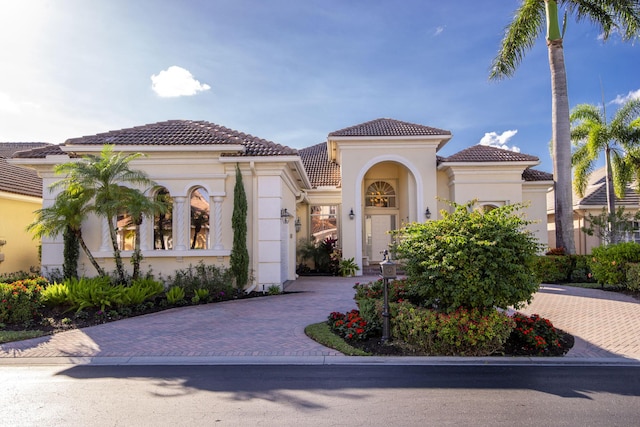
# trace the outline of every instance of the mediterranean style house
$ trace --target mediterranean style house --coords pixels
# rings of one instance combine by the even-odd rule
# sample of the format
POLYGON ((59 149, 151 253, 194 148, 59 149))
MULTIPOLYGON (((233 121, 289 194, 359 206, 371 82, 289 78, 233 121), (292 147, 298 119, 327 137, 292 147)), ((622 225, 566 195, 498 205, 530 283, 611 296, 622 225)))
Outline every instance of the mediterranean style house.
POLYGON ((34 220, 33 212, 42 207, 42 181, 35 171, 9 164, 8 160, 17 152, 50 145, 45 143, 0 143, 0 274, 12 273, 19 271, 27 271, 40 265, 39 254, 40 242, 33 239, 31 234, 26 231, 26 227, 34 220))
MULTIPOLYGON (((547 193, 553 184, 552 175, 532 168, 540 163, 537 157, 487 146, 475 145, 448 157, 439 156, 439 152, 452 137, 450 131, 389 119, 378 119, 329 133, 326 142, 297 150, 205 121, 175 120, 71 139, 58 146, 47 146, 17 153, 12 160, 13 164, 35 169, 42 179, 43 189, 61 178, 52 172, 55 165, 99 152, 105 144, 113 145, 115 151, 143 153, 132 164, 133 168, 145 171, 158 186, 146 189, 148 196, 172 201, 170 213, 145 220, 140 231, 144 266, 165 276, 197 262, 228 266, 233 240, 231 224, 236 166, 240 168, 249 206, 247 218, 252 289, 263 290, 274 284, 281 285, 296 278, 296 250, 301 240, 335 238, 344 258, 352 258, 360 266, 381 261, 383 252, 391 243, 388 231, 401 227, 404 223, 437 219, 441 211, 450 209, 447 200, 462 204, 474 199, 484 209, 521 202, 527 204, 525 212, 528 219, 535 221, 530 227, 542 244, 547 245, 547 193)), ((82 232, 94 255, 108 272, 113 268, 106 220, 90 216, 82 232)), ((62 269, 62 240, 45 238, 42 242, 42 270, 62 269)), ((127 229, 126 212, 119 219, 119 243, 126 257, 133 246, 132 231, 127 229)), ((80 274, 95 275, 89 262, 82 257, 80 274)), ((51 206, 56 194, 44 191, 43 206, 51 206)))

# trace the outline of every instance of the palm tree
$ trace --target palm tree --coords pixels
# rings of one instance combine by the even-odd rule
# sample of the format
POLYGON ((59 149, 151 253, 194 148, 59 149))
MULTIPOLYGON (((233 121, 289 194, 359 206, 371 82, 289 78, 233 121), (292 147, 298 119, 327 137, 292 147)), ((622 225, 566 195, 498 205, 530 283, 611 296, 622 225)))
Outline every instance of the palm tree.
POLYGON ((492 64, 490 79, 498 79, 512 76, 528 50, 532 48, 536 40, 546 26, 546 38, 551 76, 552 102, 552 126, 553 162, 555 190, 556 246, 562 247, 569 253, 575 253, 575 246, 573 232, 573 206, 571 186, 571 141, 568 92, 563 47, 563 40, 567 15, 572 14, 577 21, 587 20, 596 25, 606 39, 616 31, 624 40, 630 40, 637 36, 640 30, 640 2, 636 0, 521 0, 521 6, 517 9, 514 19, 506 29, 498 54, 492 64), (565 8, 563 28, 560 30, 558 6, 565 8))
POLYGON ((100 276, 104 276, 105 272, 97 262, 88 248, 82 236, 82 223, 91 209, 88 195, 77 187, 70 187, 58 194, 52 206, 34 211, 37 217, 35 221, 28 226, 27 230, 33 232, 35 237, 40 238, 45 236, 55 237, 62 233, 65 237, 63 273, 65 278, 77 277, 77 248, 79 244, 100 276))
POLYGON ((56 173, 67 175, 64 179, 54 183, 54 187, 62 187, 77 186, 87 193, 93 200, 93 209, 98 215, 107 218, 109 233, 112 245, 118 278, 120 282, 125 282, 125 273, 120 251, 118 246, 115 219, 122 207, 121 199, 124 195, 122 184, 143 185, 154 185, 155 183, 142 171, 130 169, 130 163, 143 155, 139 153, 129 154, 113 153, 113 146, 105 144, 99 156, 84 156, 84 161, 66 163, 58 165, 54 169, 56 173))
POLYGON ((570 120, 572 124, 571 138, 576 148, 572 157, 572 163, 575 169, 574 176, 574 187, 580 198, 584 195, 589 178, 602 152, 605 157, 605 174, 607 201, 607 212, 609 216, 615 212, 615 196, 623 198, 626 186, 631 182, 637 172, 633 164, 633 155, 637 151, 640 140, 640 100, 629 100, 618 109, 610 123, 607 122, 606 109, 591 104, 580 104, 573 109, 570 116, 570 120))
POLYGON ((131 222, 135 227, 134 250, 131 258, 131 262, 133 266, 132 279, 135 280, 139 278, 140 266, 143 257, 140 247, 140 227, 145 217, 150 217, 152 221, 155 214, 164 214, 168 209, 166 204, 154 198, 153 199, 147 198, 140 190, 123 187, 123 191, 120 199, 122 208, 130 215, 131 222))

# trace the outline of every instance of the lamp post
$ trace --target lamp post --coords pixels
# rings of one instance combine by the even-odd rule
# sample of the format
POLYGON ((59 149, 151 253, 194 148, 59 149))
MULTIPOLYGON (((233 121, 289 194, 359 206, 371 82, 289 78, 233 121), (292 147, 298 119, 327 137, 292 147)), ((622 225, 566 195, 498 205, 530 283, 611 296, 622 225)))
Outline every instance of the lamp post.
POLYGON ((383 304, 383 331, 381 340, 383 344, 390 340, 390 321, 388 288, 390 279, 396 279, 396 264, 391 261, 387 250, 383 251, 384 259, 380 264, 381 276, 383 280, 383 295, 384 299, 383 304))

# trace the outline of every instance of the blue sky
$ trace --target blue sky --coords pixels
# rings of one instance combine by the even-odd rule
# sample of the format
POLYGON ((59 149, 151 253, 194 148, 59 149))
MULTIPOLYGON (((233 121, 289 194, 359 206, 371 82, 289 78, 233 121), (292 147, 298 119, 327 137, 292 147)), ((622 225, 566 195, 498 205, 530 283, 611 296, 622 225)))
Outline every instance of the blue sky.
MULTIPOLYGON (((323 142, 329 132, 377 118, 386 117, 450 130, 454 136, 440 154, 446 156, 480 142, 501 144, 541 158, 540 170, 552 171, 548 147, 551 124, 550 80, 546 46, 542 37, 525 58, 513 78, 497 82, 488 80, 489 67, 519 0, 391 1, 381 0, 93 0, 1 0, 0 5, 0 141, 63 143, 66 139, 171 119, 206 120, 298 149, 323 142)), ((640 43, 624 43, 615 35, 604 44, 595 27, 570 20, 565 39, 565 57, 568 76, 570 105, 601 102, 603 89, 608 112, 616 109, 615 101, 640 94, 640 43)))

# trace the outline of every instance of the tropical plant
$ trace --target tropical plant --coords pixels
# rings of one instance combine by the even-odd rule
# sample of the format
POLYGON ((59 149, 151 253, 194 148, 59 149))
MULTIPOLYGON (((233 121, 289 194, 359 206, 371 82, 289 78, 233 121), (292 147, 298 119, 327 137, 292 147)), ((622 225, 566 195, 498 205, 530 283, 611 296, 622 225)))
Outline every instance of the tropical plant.
POLYGON ((177 286, 172 286, 166 293, 166 297, 168 302, 173 305, 183 303, 185 298, 185 293, 183 289, 177 286))
POLYGON ((233 243, 230 259, 230 268, 235 279, 237 288, 242 290, 247 283, 249 276, 249 256, 247 246, 247 201, 240 167, 236 163, 236 179, 234 189, 234 207, 232 215, 233 243))
POLYGON ((524 227, 531 223, 517 214, 522 205, 507 205, 485 212, 473 208, 474 202, 463 205, 452 204, 455 210, 450 213, 443 211, 441 220, 410 224, 394 232, 398 242, 395 248, 398 258, 404 261, 407 276, 421 305, 444 311, 452 311, 461 307, 486 309, 496 307, 506 309, 510 306, 520 307, 524 301, 529 302, 539 283, 534 273, 533 262, 540 247, 534 235, 524 227))
POLYGON ((82 233, 82 223, 92 208, 90 201, 90 194, 77 185, 70 185, 57 195, 52 205, 35 211, 36 220, 27 226, 27 230, 32 231, 35 238, 50 237, 55 237, 60 234, 65 235, 63 274, 64 278, 72 278, 77 277, 77 244, 81 246, 87 257, 100 276, 105 276, 105 272, 96 260, 84 241, 82 233))
POLYGON ((573 234, 573 220, 571 162, 571 140, 568 93, 563 44, 568 14, 573 15, 577 21, 588 20, 600 30, 605 41, 612 33, 618 33, 624 40, 633 40, 640 31, 640 8, 637 0, 522 0, 512 22, 507 27, 498 53, 492 64, 490 75, 490 79, 498 79, 512 76, 528 50, 533 47, 538 37, 544 30, 546 25, 546 37, 551 77, 553 166, 555 186, 556 247, 564 247, 570 255, 576 252, 573 234), (564 21, 561 29, 559 22, 559 13, 558 6, 564 7, 564 21))
POLYGON ((134 250, 131 258, 131 262, 133 266, 132 280, 138 279, 140 275, 140 264, 143 258, 140 246, 141 237, 140 235, 141 225, 145 217, 153 217, 158 214, 161 215, 166 213, 169 209, 166 203, 162 199, 146 197, 141 191, 131 188, 121 187, 122 195, 120 201, 126 208, 126 212, 129 216, 135 228, 134 246, 134 250))
POLYGON ((115 220, 117 214, 127 207, 123 205, 124 196, 132 196, 131 192, 123 187, 122 184, 141 185, 149 186, 156 184, 142 171, 131 169, 130 163, 143 155, 139 153, 130 154, 114 153, 113 145, 105 145, 99 156, 88 155, 83 157, 83 161, 65 163, 57 165, 54 169, 57 174, 66 175, 63 179, 53 184, 53 188, 72 188, 76 187, 82 190, 93 202, 92 210, 97 214, 107 219, 116 267, 117 279, 123 284, 126 279, 121 254, 118 243, 115 220))
POLYGON ((356 262, 354 258, 343 259, 339 261, 339 272, 341 276, 345 277, 349 277, 354 276, 356 272, 360 269, 356 262))
POLYGON ((607 119, 605 104, 601 107, 588 104, 580 104, 571 111, 570 119, 572 124, 571 138, 575 148, 572 158, 572 163, 574 167, 574 187, 578 196, 583 197, 590 177, 601 154, 604 153, 605 161, 605 184, 607 199, 607 213, 612 215, 615 211, 615 197, 623 198, 627 186, 637 175, 633 162, 633 153, 638 150, 638 145, 640 141, 640 100, 632 99, 623 104, 617 111, 609 123, 607 119))

